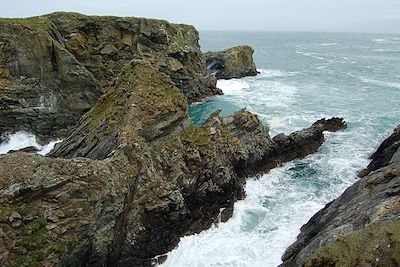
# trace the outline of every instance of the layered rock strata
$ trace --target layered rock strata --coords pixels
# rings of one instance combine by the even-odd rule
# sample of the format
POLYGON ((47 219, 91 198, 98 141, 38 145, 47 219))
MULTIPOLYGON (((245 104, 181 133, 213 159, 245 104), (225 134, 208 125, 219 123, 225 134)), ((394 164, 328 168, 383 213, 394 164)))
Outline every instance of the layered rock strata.
POLYGON ((258 74, 255 64, 253 60, 253 55, 254 51, 251 47, 246 45, 236 46, 220 52, 208 52, 205 54, 208 71, 212 74, 218 79, 226 79, 239 78, 247 76, 254 76, 258 74))
POLYGON ((372 160, 367 169, 361 173, 362 178, 348 189, 338 198, 329 204, 312 217, 308 223, 303 226, 296 242, 288 248, 282 258, 283 262, 282 266, 400 266, 400 151, 399 147, 400 133, 398 126, 392 135, 384 141, 372 156, 372 160))
POLYGON ((134 60, 123 67, 115 83, 110 86, 94 107, 81 118, 76 128, 51 153, 52 158, 21 152, 0 156, 0 263, 7 266, 24 266, 28 262, 39 265, 66 266, 149 266, 153 258, 174 248, 178 243, 181 236, 197 233, 208 228, 219 219, 221 209, 223 218, 228 220, 234 201, 244 197, 243 188, 246 177, 264 172, 280 163, 315 152, 323 141, 323 131, 342 129, 346 124, 340 119, 320 120, 310 127, 287 136, 281 135, 273 139, 269 138, 268 129, 262 125, 256 116, 244 110, 238 111, 233 116, 221 117, 217 111, 201 127, 195 128, 189 122, 187 100, 169 76, 147 61, 134 60))

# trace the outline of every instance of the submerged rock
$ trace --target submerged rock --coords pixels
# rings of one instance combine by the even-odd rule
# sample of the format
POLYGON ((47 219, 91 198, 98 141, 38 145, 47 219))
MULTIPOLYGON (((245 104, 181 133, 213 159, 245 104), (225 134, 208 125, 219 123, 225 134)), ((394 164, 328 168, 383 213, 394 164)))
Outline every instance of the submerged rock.
POLYGON ((65 135, 77 122, 82 115, 90 109, 118 75, 124 66, 133 59, 144 59, 155 65, 164 73, 170 76, 173 82, 185 96, 189 102, 198 101, 207 96, 222 93, 216 86, 216 80, 207 72, 205 60, 198 43, 198 32, 194 27, 181 24, 172 24, 165 21, 140 18, 86 16, 75 13, 54 13, 48 15, 23 19, 0 19, 0 118, 0 132, 13 132, 21 130, 34 132, 43 139, 65 135))
POLYGON ((350 187, 339 197, 317 213, 302 228, 296 242, 288 248, 282 258, 283 262, 282 266, 400 266, 400 186, 400 149, 398 145, 398 127, 394 134, 384 141, 375 153, 371 156, 373 160, 364 174, 363 178, 350 187))
POLYGON ((208 52, 205 54, 207 66, 208 71, 212 74, 218 79, 226 79, 239 78, 247 76, 254 76, 258 74, 255 64, 253 60, 253 55, 254 51, 251 47, 246 45, 238 46, 219 52, 208 52))
POLYGON ((229 117, 221 117, 217 111, 200 127, 196 128, 189 124, 187 100, 168 75, 159 70, 154 64, 141 60, 133 60, 123 67, 118 79, 110 86, 92 109, 83 116, 76 127, 63 142, 56 146, 50 154, 53 158, 19 152, 0 157, 0 228, 5 234, 0 243, 0 262, 9 265, 21 265, 25 262, 59 266, 149 266, 155 256, 163 254, 175 247, 182 236, 200 232, 219 220, 220 209, 226 209, 222 219, 227 220, 231 215, 234 202, 244 197, 244 186, 246 177, 264 172, 284 161, 292 159, 293 155, 285 156, 289 151, 303 149, 304 153, 295 153, 297 157, 316 151, 323 138, 322 133, 333 120, 321 121, 307 129, 297 132, 296 138, 288 137, 285 147, 270 137, 267 129, 254 114, 241 110, 229 117), (23 219, 17 219, 18 225, 10 223, 9 217, 17 211, 23 219))

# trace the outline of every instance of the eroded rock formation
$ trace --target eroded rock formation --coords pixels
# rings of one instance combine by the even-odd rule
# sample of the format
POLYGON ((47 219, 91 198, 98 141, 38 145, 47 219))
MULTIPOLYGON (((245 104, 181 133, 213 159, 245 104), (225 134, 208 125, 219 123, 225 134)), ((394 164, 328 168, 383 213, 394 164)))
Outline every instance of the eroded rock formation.
POLYGON ((69 129, 74 126, 81 116, 90 109, 118 75, 125 64, 134 59, 144 59, 155 65, 164 73, 170 76, 173 82, 185 96, 189 102, 198 101, 207 96, 222 93, 215 87, 216 79, 207 73, 205 60, 198 43, 198 32, 193 26, 172 24, 165 21, 139 18, 103 17, 89 16, 73 13, 54 13, 49 15, 24 19, 0 19, 0 118, 0 134, 10 131, 25 130, 34 132, 43 139, 58 136, 64 136, 69 129))
POLYGON ((397 127, 392 135, 384 141, 375 153, 371 156, 372 160, 367 169, 362 172, 362 178, 344 192, 341 196, 314 215, 307 224, 303 226, 296 242, 288 248, 282 258, 283 262, 282 266, 400 266, 400 160, 399 137, 399 127, 397 127))
POLYGON ((219 52, 208 52, 205 54, 208 71, 212 74, 218 79, 226 79, 239 78, 247 76, 254 76, 258 74, 255 64, 253 60, 253 55, 254 51, 251 47, 246 45, 238 46, 219 52))
POLYGON ((292 134, 271 139, 266 129, 255 115, 243 110, 236 112, 233 116, 221 117, 217 111, 201 127, 195 128, 189 123, 186 99, 169 76, 148 61, 134 60, 124 66, 115 83, 110 86, 94 107, 81 118, 76 128, 50 154, 53 158, 19 152, 0 157, 0 262, 5 265, 23 265, 28 262, 46 265, 65 266, 148 266, 153 258, 174 248, 178 243, 181 236, 196 233, 208 228, 217 220, 222 208, 224 220, 230 217, 234 201, 244 197, 243 188, 246 176, 260 174, 285 161, 315 152, 323 141, 323 130, 339 130, 346 125, 341 119, 321 120, 308 128, 292 134))

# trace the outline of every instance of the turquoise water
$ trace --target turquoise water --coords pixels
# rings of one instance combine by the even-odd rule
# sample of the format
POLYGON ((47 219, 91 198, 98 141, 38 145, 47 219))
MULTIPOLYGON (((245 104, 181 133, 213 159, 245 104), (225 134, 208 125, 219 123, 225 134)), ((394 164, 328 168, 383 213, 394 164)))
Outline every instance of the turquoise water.
POLYGON ((321 117, 343 116, 348 123, 348 129, 338 133, 328 134, 325 142, 318 153, 287 164, 270 172, 259 179, 250 179, 246 186, 246 199, 236 203, 233 218, 226 223, 221 223, 197 235, 182 238, 178 248, 168 254, 167 262, 162 266, 277 266, 284 251, 295 240, 301 226, 319 209, 342 193, 344 189, 356 181, 356 172, 368 164, 368 156, 379 144, 400 122, 400 36, 376 34, 302 33, 276 33, 202 32, 201 37, 203 51, 224 49, 239 44, 250 44, 255 50, 255 60, 261 75, 236 80, 219 81, 218 85, 224 92, 225 96, 216 96, 205 102, 192 105, 190 112, 193 122, 199 124, 214 110, 222 108, 225 115, 244 107, 258 115, 265 125, 269 126, 271 135, 281 132, 288 133, 308 126, 321 117))

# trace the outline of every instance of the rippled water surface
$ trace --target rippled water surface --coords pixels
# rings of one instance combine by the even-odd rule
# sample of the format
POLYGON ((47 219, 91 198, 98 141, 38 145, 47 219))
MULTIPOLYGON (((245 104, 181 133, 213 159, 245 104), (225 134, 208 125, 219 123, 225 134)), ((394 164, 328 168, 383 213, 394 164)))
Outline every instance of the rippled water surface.
POLYGON ((168 254, 168 259, 162 266, 258 266, 262 267, 277 266, 284 251, 295 240, 300 228, 312 215, 337 196, 356 180, 355 173, 368 164, 367 157, 376 147, 400 122, 400 35, 360 34, 288 33, 217 33, 201 33, 203 51, 219 50, 239 44, 250 44, 255 50, 255 60, 260 72, 258 76, 237 80, 219 81, 218 85, 226 95, 215 97, 206 102, 193 105, 190 111, 193 122, 199 124, 214 110, 223 108, 223 114, 229 114, 244 107, 258 115, 265 125, 269 125, 271 136, 281 132, 288 133, 308 126, 321 117, 342 116, 348 121, 348 129, 341 132, 327 135, 327 140, 318 153, 275 169, 261 178, 248 181, 246 188, 247 198, 236 203, 233 218, 197 235, 182 238, 178 248, 168 254))

